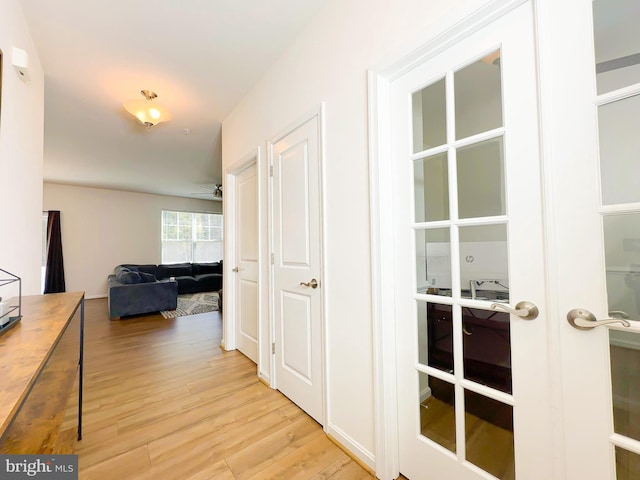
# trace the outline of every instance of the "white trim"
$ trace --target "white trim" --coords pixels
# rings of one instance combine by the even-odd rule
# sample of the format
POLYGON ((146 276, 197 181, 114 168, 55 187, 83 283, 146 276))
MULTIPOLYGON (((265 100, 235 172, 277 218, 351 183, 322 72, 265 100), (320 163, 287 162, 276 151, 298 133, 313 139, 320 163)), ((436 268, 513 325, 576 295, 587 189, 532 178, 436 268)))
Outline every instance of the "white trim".
POLYGON ((381 78, 388 82, 392 82, 423 63, 449 48, 468 36, 474 33, 523 4, 530 0, 493 0, 466 16, 447 29, 424 43, 410 53, 388 64, 373 69, 381 78))
MULTIPOLYGON (((326 319, 327 315, 327 295, 328 285, 326 273, 326 251, 325 246, 327 242, 325 229, 326 219, 324 204, 326 196, 325 167, 325 102, 321 102, 318 107, 299 117, 267 142, 268 163, 269 169, 273 168, 273 148, 276 143, 309 121, 317 117, 318 122, 319 202, 320 263, 320 316, 322 337, 320 357, 321 362, 322 416, 322 424, 326 430, 328 424, 329 410, 327 373, 328 369, 328 350, 327 345, 328 331, 326 319)), ((275 343, 274 292, 274 266, 269 258, 269 310, 270 344, 275 343)), ((269 174, 268 202, 269 206, 268 227, 269 257, 274 253, 273 220, 273 177, 269 174)), ((270 387, 277 389, 275 354, 271 354, 271 364, 270 387)))
POLYGON ((91 295, 85 296, 85 300, 91 300, 95 299, 108 298, 108 294, 100 294, 96 295, 91 295))
MULTIPOLYGON (((267 194, 268 212, 267 216, 268 248, 267 256, 268 272, 268 298, 269 346, 273 345, 276 339, 275 328, 274 295, 274 267, 272 260, 274 255, 273 208, 273 152, 274 143, 267 141, 267 194)), ((276 356, 272 349, 270 357, 270 367, 269 386, 274 389, 277 389, 275 372, 276 364, 276 356)))
POLYGON ((368 106, 371 254, 374 379, 374 389, 376 464, 376 474, 382 480, 396 479, 399 474, 398 426, 396 375, 396 325, 393 289, 395 275, 391 252, 393 251, 393 198, 386 184, 391 175, 390 160, 391 156, 390 101, 390 83, 397 79, 473 33, 525 3, 528 0, 493 0, 403 57, 368 72, 368 106))
MULTIPOLYGON (((556 199, 554 192, 554 161, 553 148, 550 139, 554 130, 553 103, 553 95, 551 75, 545 59, 551 58, 556 46, 547 33, 553 29, 548 21, 552 16, 549 5, 555 0, 532 0, 533 8, 537 71, 539 126, 539 145, 541 161, 543 234, 545 264, 545 284, 546 312, 540 312, 545 317, 551 319, 557 317, 560 311, 559 300, 555 293, 560 290, 558 272, 558 266, 561 260, 558 256, 557 243, 557 230, 554 222, 556 199)), ((566 454, 563 411, 560 406, 564 405, 563 392, 563 382, 562 363, 561 330, 564 325, 559 321, 548 321, 547 326, 547 344, 549 359, 549 365, 553 370, 548 373, 552 405, 558 406, 551 409, 551 423, 554 427, 552 434, 552 449, 555 453, 553 469, 556 478, 566 478, 566 454)))
MULTIPOLYGON (((225 170, 223 175, 224 183, 225 200, 223 204, 223 220, 224 232, 233 232, 234 241, 224 241, 223 284, 226 301, 222 312, 223 316, 223 331, 221 344, 226 351, 237 349, 235 300, 237 295, 235 283, 235 276, 232 270, 236 263, 237 254, 235 240, 237 229, 236 220, 237 193, 235 187, 235 177, 247 168, 254 164, 256 165, 258 180, 260 176, 260 163, 261 154, 260 147, 256 147, 225 170)), ((261 337, 260 320, 262 316, 260 297, 258 300, 258 372, 260 359, 261 337)), ((261 238, 259 234, 258 245, 258 281, 260 281, 260 273, 262 268, 261 247, 261 238)), ((258 231, 259 233, 262 220, 261 210, 258 208, 258 231)), ((257 181, 258 187, 257 198, 260 198, 260 182, 257 181)), ((225 237, 232 236, 225 233, 225 237)))
POLYGON ((432 392, 431 388, 427 386, 420 391, 420 403, 422 404, 432 396, 432 392))
POLYGON ((394 250, 393 227, 393 198, 384 184, 391 174, 390 162, 381 160, 391 158, 389 81, 376 72, 370 71, 368 75, 369 85, 368 103, 369 119, 369 159, 371 246, 372 308, 373 337, 374 399, 376 463, 375 471, 380 480, 391 480, 397 478, 399 474, 398 428, 396 374, 396 331, 394 285, 394 268, 392 256, 382 254, 394 250))
POLYGON ((347 434, 342 430, 332 423, 328 423, 324 429, 326 434, 331 436, 350 452, 353 454, 370 468, 375 468, 376 462, 374 454, 347 434))

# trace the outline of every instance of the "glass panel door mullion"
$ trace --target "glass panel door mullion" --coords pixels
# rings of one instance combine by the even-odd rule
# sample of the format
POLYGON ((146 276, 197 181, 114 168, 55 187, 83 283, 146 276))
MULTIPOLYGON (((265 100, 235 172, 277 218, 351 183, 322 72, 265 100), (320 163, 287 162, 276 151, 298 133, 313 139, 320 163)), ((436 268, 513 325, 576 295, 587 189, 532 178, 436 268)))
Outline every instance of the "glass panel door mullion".
POLYGON ((455 392, 456 444, 456 453, 460 462, 466 459, 464 390, 460 383, 463 378, 463 349, 462 326, 462 312, 459 303, 461 296, 459 245, 459 235, 458 228, 455 224, 459 217, 458 208, 457 152, 454 146, 456 129, 454 82, 454 75, 452 71, 448 71, 446 75, 446 113, 448 155, 449 202, 451 223, 450 232, 451 282, 453 305, 452 311, 453 331, 455 392))
POLYGON ((454 374, 436 368, 421 364, 422 363, 416 363, 415 368, 419 371, 428 375, 450 383, 455 382, 454 374))
POLYGON ((598 212, 602 215, 613 214, 631 214, 636 213, 640 211, 640 202, 635 203, 617 204, 609 205, 605 205, 600 207, 598 212))
POLYGON ((595 107, 604 105, 628 98, 640 94, 640 83, 632 85, 610 92, 600 95, 596 96, 594 103, 597 106, 595 107))
POLYGON ((506 130, 505 127, 499 127, 494 129, 471 136, 456 140, 450 141, 450 146, 456 148, 460 148, 472 145, 496 138, 503 137, 506 130))
POLYGON ((463 387, 467 390, 471 391, 493 399, 511 406, 515 404, 513 396, 490 387, 465 379, 461 379, 460 382, 463 387))
POLYGON ((640 455, 640 441, 638 441, 622 435, 614 433, 610 436, 610 440, 613 445, 623 448, 636 454, 640 455))
POLYGON ((418 152, 411 155, 410 158, 412 161, 420 159, 426 157, 437 155, 442 153, 446 153, 448 150, 448 144, 443 145, 418 152))
POLYGON ((458 219, 454 222, 456 226, 462 227, 463 226, 485 225, 508 224, 508 217, 505 215, 498 215, 500 216, 482 217, 477 217, 461 219, 458 219))

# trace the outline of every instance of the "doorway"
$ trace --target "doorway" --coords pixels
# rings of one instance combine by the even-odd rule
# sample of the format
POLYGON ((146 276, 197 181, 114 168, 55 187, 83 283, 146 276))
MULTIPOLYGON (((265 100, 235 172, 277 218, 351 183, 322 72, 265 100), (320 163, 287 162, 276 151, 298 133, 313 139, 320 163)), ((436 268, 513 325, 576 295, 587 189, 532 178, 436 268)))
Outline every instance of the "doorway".
POLYGON ((240 160, 234 170, 226 174, 226 216, 230 225, 229 230, 235 233, 233 241, 228 243, 230 247, 225 259, 225 276, 229 275, 230 280, 226 282, 225 303, 223 311, 225 327, 225 348, 230 349, 236 348, 255 363, 258 363, 260 347, 261 330, 259 322, 260 316, 259 289, 260 267, 260 212, 258 203, 259 193, 259 168, 260 150, 258 149, 240 160))
POLYGON ((321 109, 296 123, 269 143, 271 186, 271 214, 272 256, 271 260, 273 321, 273 342, 274 378, 273 385, 318 422, 324 426, 325 391, 324 386, 324 330, 323 307, 324 278, 322 264, 322 152, 321 109))
POLYGON ((530 2, 491 5, 424 49, 424 55, 371 78, 373 106, 391 127, 379 130, 371 196, 381 196, 373 210, 374 246, 380 245, 374 265, 374 294, 392 298, 378 301, 376 328, 378 385, 382 385, 379 403, 389 406, 378 417, 378 452, 385 452, 376 468, 382 478, 395 478, 398 472, 412 479, 431 477, 472 480, 496 477, 503 480, 551 478, 553 451, 550 397, 547 306, 538 124, 538 105, 533 8, 530 2), (398 452, 388 453, 397 431, 398 452), (384 178, 389 196, 378 182, 384 178))
POLYGON ((258 360, 258 259, 259 254, 258 243, 258 207, 257 168, 255 160, 234 176, 235 184, 235 214, 236 218, 235 257, 236 261, 233 267, 235 287, 236 336, 237 348, 256 364, 258 360))

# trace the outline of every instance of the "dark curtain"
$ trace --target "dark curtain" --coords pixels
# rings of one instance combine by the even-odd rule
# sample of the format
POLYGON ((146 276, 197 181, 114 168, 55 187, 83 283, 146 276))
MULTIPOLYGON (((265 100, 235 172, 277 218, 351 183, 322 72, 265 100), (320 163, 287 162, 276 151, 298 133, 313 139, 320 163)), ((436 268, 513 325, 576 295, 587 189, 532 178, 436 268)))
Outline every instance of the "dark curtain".
POLYGON ((47 235, 46 239, 47 245, 46 253, 47 257, 46 262, 46 267, 44 293, 54 293, 65 292, 65 283, 63 259, 60 219, 60 211, 48 211, 47 228, 47 235))

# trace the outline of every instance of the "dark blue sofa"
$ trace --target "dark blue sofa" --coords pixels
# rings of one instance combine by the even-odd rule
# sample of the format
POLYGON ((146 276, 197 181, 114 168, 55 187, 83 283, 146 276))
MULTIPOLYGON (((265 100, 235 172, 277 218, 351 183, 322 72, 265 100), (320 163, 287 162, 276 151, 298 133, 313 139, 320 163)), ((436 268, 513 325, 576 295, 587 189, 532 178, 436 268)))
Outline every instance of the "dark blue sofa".
POLYGON ((156 312, 166 310, 175 310, 177 307, 178 285, 175 280, 172 281, 168 279, 144 283, 123 283, 117 280, 116 275, 109 275, 108 280, 108 301, 109 315, 111 319, 117 319, 124 316, 156 312))
POLYGON ((222 261, 213 263, 193 263, 150 265, 126 264, 118 265, 114 270, 114 274, 108 277, 108 298, 110 318, 118 318, 123 316, 177 309, 177 294, 219 291, 222 287, 222 261))

